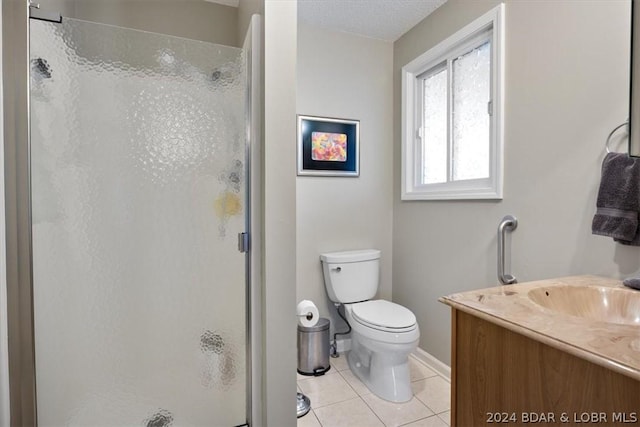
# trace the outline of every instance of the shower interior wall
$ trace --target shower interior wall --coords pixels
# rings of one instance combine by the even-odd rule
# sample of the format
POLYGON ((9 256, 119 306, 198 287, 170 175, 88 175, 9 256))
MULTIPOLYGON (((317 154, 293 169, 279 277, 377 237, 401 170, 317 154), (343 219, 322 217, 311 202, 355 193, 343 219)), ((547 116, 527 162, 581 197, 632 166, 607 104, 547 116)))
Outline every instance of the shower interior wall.
POLYGON ((190 0, 177 2, 170 0, 154 0, 153 2, 129 0, 90 1, 82 0, 46 0, 40 3, 43 10, 59 12, 63 16, 95 22, 170 35, 241 48, 248 25, 248 18, 238 8, 205 1, 198 1, 190 0), (242 32, 238 31, 240 20, 243 24, 242 32))

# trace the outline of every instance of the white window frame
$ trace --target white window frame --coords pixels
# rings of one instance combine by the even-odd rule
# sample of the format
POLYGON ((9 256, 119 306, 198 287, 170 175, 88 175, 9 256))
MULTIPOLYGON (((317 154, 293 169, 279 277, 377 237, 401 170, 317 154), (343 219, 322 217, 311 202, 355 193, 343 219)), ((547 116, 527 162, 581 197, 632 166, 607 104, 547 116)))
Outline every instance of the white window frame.
POLYGON ((473 200, 482 199, 501 200, 503 193, 504 79, 504 4, 500 4, 491 10, 406 65, 402 69, 402 137, 401 141, 402 151, 401 173, 402 181, 401 200, 447 200, 464 199, 473 200), (461 53, 472 44, 482 40, 491 40, 492 69, 491 74, 491 97, 489 175, 488 179, 464 180, 433 184, 422 184, 422 164, 421 143, 418 137, 418 130, 421 125, 421 100, 417 95, 421 90, 419 77, 440 64, 453 52, 461 53), (486 36, 490 30, 491 36, 486 36))

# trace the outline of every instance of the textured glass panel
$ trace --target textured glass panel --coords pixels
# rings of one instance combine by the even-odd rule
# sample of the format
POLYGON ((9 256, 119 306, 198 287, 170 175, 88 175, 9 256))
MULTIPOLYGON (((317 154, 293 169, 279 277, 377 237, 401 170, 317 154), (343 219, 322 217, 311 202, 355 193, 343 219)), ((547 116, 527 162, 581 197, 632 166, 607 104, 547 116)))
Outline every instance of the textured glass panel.
POLYGON ((245 256, 237 251, 237 235, 245 227, 245 54, 239 49, 67 19, 61 25, 31 20, 31 70, 33 258, 38 419, 42 426, 231 426, 246 422, 245 355, 245 256))
POLYGON ((426 184, 447 182, 447 73, 445 69, 423 79, 423 146, 422 183, 426 184))
POLYGON ((491 53, 490 42, 486 43, 457 58, 453 62, 453 180, 489 178, 490 118, 488 112, 488 103, 490 99, 491 53))

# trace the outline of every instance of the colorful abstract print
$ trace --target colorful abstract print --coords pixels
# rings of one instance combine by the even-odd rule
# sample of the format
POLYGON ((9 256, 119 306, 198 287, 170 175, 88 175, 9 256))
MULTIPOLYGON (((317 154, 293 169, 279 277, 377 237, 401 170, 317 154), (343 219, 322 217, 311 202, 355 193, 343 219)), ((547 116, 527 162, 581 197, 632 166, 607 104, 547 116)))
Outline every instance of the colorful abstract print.
POLYGON ((312 132, 312 160, 319 161, 326 161, 345 162, 347 158, 347 135, 340 133, 312 132))

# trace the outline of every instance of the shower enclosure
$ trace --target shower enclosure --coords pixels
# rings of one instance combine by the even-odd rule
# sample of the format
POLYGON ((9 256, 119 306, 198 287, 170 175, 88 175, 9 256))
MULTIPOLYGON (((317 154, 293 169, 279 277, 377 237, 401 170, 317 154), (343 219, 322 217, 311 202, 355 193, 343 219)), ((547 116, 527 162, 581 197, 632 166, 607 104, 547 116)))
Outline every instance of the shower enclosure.
POLYGON ((42 426, 62 425, 93 426, 138 425, 147 426, 190 425, 231 426, 248 422, 248 272, 249 183, 247 130, 248 94, 246 52, 241 49, 66 18, 59 23, 30 20, 30 159, 33 319, 38 423, 42 426))

